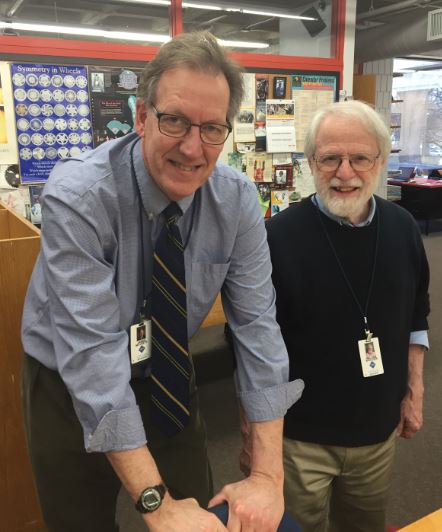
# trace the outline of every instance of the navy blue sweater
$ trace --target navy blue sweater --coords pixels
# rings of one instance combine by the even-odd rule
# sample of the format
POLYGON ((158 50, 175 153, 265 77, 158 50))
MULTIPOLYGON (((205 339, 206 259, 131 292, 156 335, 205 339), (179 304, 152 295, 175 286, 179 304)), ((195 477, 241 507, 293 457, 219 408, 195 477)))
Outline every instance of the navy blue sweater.
POLYGON ((369 226, 357 228, 341 225, 320 213, 325 226, 361 306, 365 307, 373 262, 377 228, 379 223, 379 246, 373 286, 367 313, 370 329, 379 340, 385 374, 363 378, 357 340, 365 339, 363 317, 349 290, 318 217, 318 209, 309 198, 275 216, 267 223, 268 237, 273 266, 273 279, 277 296, 277 317, 290 356, 290 379, 303 378, 306 385, 302 398, 290 409, 285 418, 284 435, 290 438, 329 445, 360 446, 385 441, 399 422, 401 401, 406 391, 409 336, 411 331, 428 329, 427 317, 429 310, 428 284, 429 280, 428 264, 417 224, 407 211, 376 196, 377 208, 375 218, 369 226))

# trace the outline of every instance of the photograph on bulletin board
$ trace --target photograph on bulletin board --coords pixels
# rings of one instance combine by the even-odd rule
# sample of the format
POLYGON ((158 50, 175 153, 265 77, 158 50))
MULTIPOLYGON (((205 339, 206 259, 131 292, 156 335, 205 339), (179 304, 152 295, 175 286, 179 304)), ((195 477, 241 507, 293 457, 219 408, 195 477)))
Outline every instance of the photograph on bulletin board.
POLYGON ((100 67, 90 66, 89 74, 94 142, 95 147, 108 140, 122 137, 134 130, 136 110, 136 94, 139 78, 142 72, 142 68, 100 67))
POLYGON ((87 70, 84 66, 13 63, 11 67, 12 83, 21 180, 22 184, 45 182, 57 161, 63 158, 76 156, 92 148, 92 128, 88 87, 87 70))

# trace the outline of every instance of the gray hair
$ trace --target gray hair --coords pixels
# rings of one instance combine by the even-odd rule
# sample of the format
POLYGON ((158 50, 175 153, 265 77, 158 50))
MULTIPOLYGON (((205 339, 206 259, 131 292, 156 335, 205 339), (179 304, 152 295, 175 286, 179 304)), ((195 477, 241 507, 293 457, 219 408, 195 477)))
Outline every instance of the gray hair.
POLYGON ((155 102, 158 83, 163 73, 174 68, 187 68, 199 72, 208 72, 214 75, 223 74, 227 81, 230 91, 230 96, 227 120, 232 123, 234 116, 238 113, 243 96, 244 91, 242 74, 243 70, 238 63, 228 57, 225 51, 218 43, 216 38, 209 31, 202 31, 181 34, 161 46, 155 58, 145 66, 137 90, 137 97, 144 100, 146 104, 155 102))
POLYGON ((381 115, 374 110, 370 105, 364 102, 355 100, 339 102, 332 103, 318 110, 313 117, 306 135, 304 146, 304 151, 305 155, 309 160, 313 157, 316 150, 316 140, 319 128, 324 119, 330 116, 340 116, 359 121, 366 129, 371 134, 376 138, 379 149, 381 159, 387 161, 391 148, 391 139, 390 132, 381 115))

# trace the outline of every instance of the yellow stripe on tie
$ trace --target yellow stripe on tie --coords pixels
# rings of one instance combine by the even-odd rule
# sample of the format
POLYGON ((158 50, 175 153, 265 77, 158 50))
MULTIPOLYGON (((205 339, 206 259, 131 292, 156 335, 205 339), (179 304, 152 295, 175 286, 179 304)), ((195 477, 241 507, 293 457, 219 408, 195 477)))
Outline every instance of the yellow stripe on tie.
POLYGON ((179 313, 185 318, 187 317, 187 313, 186 311, 172 296, 164 287, 154 275, 152 278, 152 282, 156 287, 170 303, 170 304, 174 306, 179 313))
POLYGON ((175 368, 187 379, 189 379, 190 374, 183 368, 180 365, 166 350, 158 341, 157 339, 153 338, 152 337, 152 342, 164 357, 166 357, 169 362, 174 365, 175 368))
POLYGON ((182 430, 184 427, 183 423, 181 423, 179 419, 174 416, 155 396, 152 395, 151 398, 152 401, 157 407, 160 410, 166 415, 182 430))
POLYGON ((163 386, 153 374, 151 374, 151 377, 154 382, 163 390, 163 392, 169 396, 171 400, 173 400, 189 417, 190 415, 190 411, 179 401, 163 386))
POLYGON ((188 357, 189 356, 187 351, 161 326, 156 318, 152 316, 152 320, 158 327, 169 340, 186 356, 188 357))
POLYGON ((154 253, 154 259, 160 264, 163 269, 176 284, 185 294, 186 292, 186 288, 172 273, 157 254, 158 253, 154 253))

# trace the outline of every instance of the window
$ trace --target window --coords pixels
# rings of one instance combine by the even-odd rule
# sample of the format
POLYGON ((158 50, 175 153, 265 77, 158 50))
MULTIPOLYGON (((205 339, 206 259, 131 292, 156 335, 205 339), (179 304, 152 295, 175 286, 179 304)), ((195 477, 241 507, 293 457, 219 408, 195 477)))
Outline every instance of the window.
MULTIPOLYGON (((426 61, 409 61, 405 63, 407 70, 402 70, 400 77, 393 77, 393 98, 391 118, 392 130, 393 147, 401 151, 391 157, 395 163, 410 163, 420 165, 423 171, 433 166, 442 166, 442 64, 426 61)), ((398 67, 395 60, 395 72, 398 67)))

